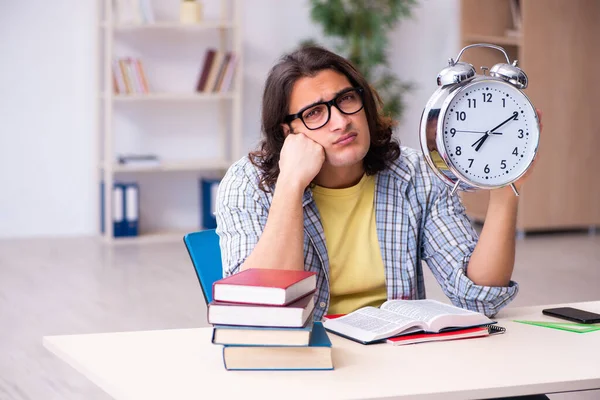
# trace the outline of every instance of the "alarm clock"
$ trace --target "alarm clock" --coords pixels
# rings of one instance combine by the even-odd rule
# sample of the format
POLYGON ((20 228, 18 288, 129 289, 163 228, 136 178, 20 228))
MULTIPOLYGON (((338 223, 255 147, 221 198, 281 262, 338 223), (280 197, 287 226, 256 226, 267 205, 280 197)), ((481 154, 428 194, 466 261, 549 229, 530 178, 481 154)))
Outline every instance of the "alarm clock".
POLYGON ((464 47, 458 54, 456 61, 450 58, 447 66, 437 76, 438 88, 429 99, 423 111, 420 123, 420 144, 427 164, 442 181, 452 188, 452 195, 458 190, 469 191, 500 188, 510 184, 516 196, 520 195, 514 184, 531 166, 537 152, 540 133, 538 115, 530 100, 523 92, 528 83, 527 75, 517 65, 517 59, 512 63, 503 47, 485 43, 479 43, 464 47), (503 52, 507 62, 494 65, 488 70, 482 66, 483 74, 478 76, 472 64, 459 61, 464 51, 474 47, 486 47, 503 52))

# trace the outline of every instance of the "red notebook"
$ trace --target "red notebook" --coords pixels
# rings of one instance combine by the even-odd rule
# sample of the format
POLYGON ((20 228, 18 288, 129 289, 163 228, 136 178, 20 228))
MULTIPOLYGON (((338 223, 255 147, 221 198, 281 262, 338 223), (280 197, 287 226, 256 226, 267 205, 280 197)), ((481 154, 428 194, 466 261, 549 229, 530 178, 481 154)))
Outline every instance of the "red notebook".
POLYGON ((213 297, 214 301, 254 304, 277 305, 286 305, 316 290, 316 272, 269 269, 259 269, 255 268, 246 270, 215 282, 213 286, 213 297))
POLYGON ((463 329, 438 333, 418 333, 394 337, 387 339, 387 343, 395 345, 403 345, 427 342, 462 339, 476 337, 486 336, 490 335, 489 327, 475 327, 473 328, 463 329))

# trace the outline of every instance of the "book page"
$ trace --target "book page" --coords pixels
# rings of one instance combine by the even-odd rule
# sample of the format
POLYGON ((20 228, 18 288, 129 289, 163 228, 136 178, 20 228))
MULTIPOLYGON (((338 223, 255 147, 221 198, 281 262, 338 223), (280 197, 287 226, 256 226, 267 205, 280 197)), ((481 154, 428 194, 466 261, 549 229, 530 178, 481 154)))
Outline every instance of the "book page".
POLYGON ((486 323, 491 321, 482 314, 460 308, 433 300, 390 300, 381 305, 381 309, 396 313, 406 318, 424 322, 430 330, 436 331, 448 326, 466 326, 486 323))
POLYGON ((409 332, 421 330, 421 327, 415 326, 415 321, 398 314, 372 307, 365 307, 349 314, 343 317, 325 321, 324 326, 333 331, 367 342, 377 340, 396 335, 402 332, 409 332))

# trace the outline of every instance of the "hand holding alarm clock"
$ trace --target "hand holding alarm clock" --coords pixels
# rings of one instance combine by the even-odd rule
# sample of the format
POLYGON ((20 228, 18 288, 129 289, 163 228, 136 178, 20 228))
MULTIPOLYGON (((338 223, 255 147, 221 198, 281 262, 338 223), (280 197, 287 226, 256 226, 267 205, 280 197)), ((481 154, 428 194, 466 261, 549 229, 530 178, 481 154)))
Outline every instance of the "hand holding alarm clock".
POLYGON ((529 99, 522 91, 528 84, 528 77, 517 65, 516 59, 511 65, 507 54, 502 47, 490 44, 481 43, 467 46, 460 51, 455 62, 451 57, 448 66, 441 71, 436 79, 439 87, 427 102, 422 115, 420 129, 420 142, 427 163, 437 176, 452 188, 452 194, 457 190, 496 189, 510 185, 518 197, 518 192, 515 182, 519 181, 532 165, 537 153, 541 128, 538 114, 529 99), (502 52, 508 62, 494 65, 488 75, 476 75, 473 65, 459 61, 464 51, 474 47, 488 47, 502 52))

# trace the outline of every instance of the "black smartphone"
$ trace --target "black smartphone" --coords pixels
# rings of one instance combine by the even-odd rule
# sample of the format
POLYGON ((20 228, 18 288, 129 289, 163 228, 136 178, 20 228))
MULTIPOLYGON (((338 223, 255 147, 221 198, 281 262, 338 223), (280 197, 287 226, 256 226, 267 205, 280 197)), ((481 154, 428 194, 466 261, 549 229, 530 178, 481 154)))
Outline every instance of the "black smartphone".
POLYGON ((582 310, 570 307, 561 307, 557 308, 545 309, 541 312, 545 315, 551 316, 571 321, 585 324, 589 324, 600 323, 600 314, 582 310))

